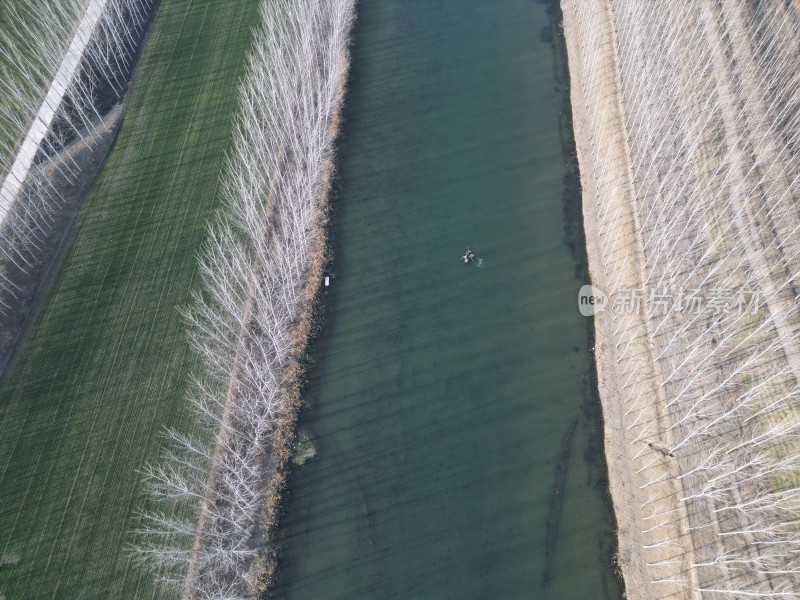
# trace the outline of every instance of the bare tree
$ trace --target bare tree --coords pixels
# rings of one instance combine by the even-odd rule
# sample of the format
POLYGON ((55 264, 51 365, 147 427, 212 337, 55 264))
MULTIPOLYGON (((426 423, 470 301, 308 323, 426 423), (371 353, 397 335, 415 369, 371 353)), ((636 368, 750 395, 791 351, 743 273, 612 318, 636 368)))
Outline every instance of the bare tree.
POLYGON ((85 144, 102 117, 98 109, 99 91, 110 87, 119 99, 153 4, 154 0, 25 0, 4 6, 5 18, 0 43, 0 92, 4 99, 0 112, 0 130, 7 136, 0 143, 0 173, 3 177, 0 193, 0 312, 19 292, 9 273, 12 268, 27 272, 34 266, 53 227, 56 213, 63 204, 61 190, 53 183, 55 174, 65 181, 74 181, 81 169, 63 148, 72 141, 85 144))
POLYGON ((797 470, 800 448, 800 316, 797 305, 800 258, 798 201, 800 122, 800 52, 796 40, 800 19, 795 4, 775 2, 743 3, 735 1, 642 3, 634 0, 570 1, 569 8, 576 16, 581 73, 574 85, 580 86, 587 122, 587 147, 581 149, 581 167, 595 205, 587 208, 597 219, 603 277, 613 297, 632 287, 670 295, 670 306, 647 306, 644 315, 609 314, 614 339, 608 339, 618 366, 618 400, 624 407, 624 422, 636 468, 642 521, 642 550, 656 595, 665 597, 798 598, 800 481, 797 470), (763 301, 741 311, 742 300, 758 292, 763 301))
POLYGON ((279 488, 275 481, 285 456, 299 362, 307 340, 309 301, 317 287, 324 244, 325 203, 333 171, 333 150, 348 65, 348 39, 355 8, 353 0, 268 0, 262 5, 261 20, 240 92, 240 105, 233 145, 223 180, 224 206, 216 222, 210 226, 208 241, 199 263, 204 289, 196 294, 194 306, 186 312, 191 344, 202 360, 203 368, 196 378, 191 400, 199 420, 199 439, 171 432, 172 447, 161 465, 146 470, 153 499, 164 505, 164 510, 143 514, 138 554, 165 582, 179 585, 185 598, 253 598, 268 576, 270 514, 279 488))

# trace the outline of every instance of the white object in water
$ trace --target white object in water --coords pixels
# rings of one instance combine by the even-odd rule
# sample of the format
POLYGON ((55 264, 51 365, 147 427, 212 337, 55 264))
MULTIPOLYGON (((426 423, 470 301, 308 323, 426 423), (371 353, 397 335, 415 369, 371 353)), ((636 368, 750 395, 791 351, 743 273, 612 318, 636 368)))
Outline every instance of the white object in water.
POLYGON ((330 280, 329 276, 326 276, 325 279, 325 287, 328 287, 329 285, 329 280, 330 280))

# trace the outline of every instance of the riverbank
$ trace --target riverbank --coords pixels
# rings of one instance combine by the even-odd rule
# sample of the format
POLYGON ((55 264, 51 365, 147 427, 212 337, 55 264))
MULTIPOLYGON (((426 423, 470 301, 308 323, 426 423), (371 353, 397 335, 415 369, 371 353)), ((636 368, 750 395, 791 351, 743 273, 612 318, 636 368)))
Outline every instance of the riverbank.
POLYGON ((797 11, 787 4, 752 7, 725 1, 693 11, 680 2, 667 5, 660 12, 625 0, 587 3, 563 0, 564 25, 569 51, 573 113, 584 198, 584 218, 592 284, 607 294, 609 304, 594 317, 597 334, 595 357, 606 428, 606 445, 612 496, 619 526, 619 559, 629 598, 719 598, 792 596, 793 545, 797 543, 791 508, 799 494, 793 464, 797 457, 798 405, 796 277, 799 252, 793 235, 799 230, 793 188, 800 170, 792 149, 798 135, 790 126, 799 105, 794 77, 784 77, 797 57, 791 32, 798 22, 797 11), (768 90, 756 83, 768 75, 773 83, 768 90))
POLYGON ((349 37, 355 1, 307 0, 300 2, 262 2, 245 75, 240 86, 236 132, 222 185, 223 207, 209 228, 209 239, 199 261, 203 289, 186 315, 191 343, 202 363, 194 374, 191 399, 198 416, 196 439, 180 433, 172 433, 173 449, 163 464, 148 470, 153 500, 179 504, 178 513, 192 515, 197 524, 190 526, 175 514, 147 513, 138 555, 167 583, 181 583, 183 599, 235 594, 246 599, 266 593, 274 567, 272 533, 275 525, 293 440, 306 348, 312 328, 315 296, 319 293, 325 261, 327 205, 334 172, 333 157, 349 64, 349 37))
MULTIPOLYGON (((593 171, 592 151, 604 144, 611 158, 604 163, 616 167, 605 177, 618 183, 618 203, 629 208, 623 220, 627 225, 627 238, 635 241, 635 222, 632 212, 632 198, 623 131, 614 128, 613 124, 622 122, 609 9, 605 0, 593 4, 599 8, 592 20, 581 22, 572 2, 564 0, 562 6, 564 35, 566 39, 571 80, 570 86, 574 133, 581 176, 584 222, 590 278, 593 284, 602 289, 607 289, 609 280, 607 267, 604 262, 596 211, 600 205, 597 187, 603 183, 602 174, 593 171), (606 91, 608 114, 604 129, 594 129, 588 106, 597 99, 586 95, 581 85, 586 57, 582 55, 578 40, 593 30, 599 34, 594 46, 597 71, 603 73, 595 88, 606 91)), ((636 491, 638 487, 635 477, 634 461, 626 435, 623 406, 619 399, 613 328, 608 312, 595 315, 595 341, 594 358, 605 429, 604 440, 609 476, 610 491, 618 528, 618 565, 624 577, 627 599, 632 600, 648 600, 654 597, 641 550, 643 544, 639 535, 642 523, 636 491)), ((640 279, 633 264, 627 273, 626 281, 635 287, 640 279)))
MULTIPOLYGON (((297 441, 297 420, 301 405, 307 365, 307 349, 314 334, 324 271, 329 261, 326 233, 330 206, 330 196, 335 170, 331 159, 322 177, 322 186, 315 204, 316 216, 311 227, 306 230, 311 241, 310 259, 302 282, 295 282, 304 287, 303 299, 297 316, 288 332, 290 339, 289 362, 281 375, 280 412, 271 434, 262 447, 253 450, 261 454, 259 461, 265 465, 260 476, 266 491, 258 520, 253 546, 259 549, 251 568, 245 577, 259 594, 269 594, 277 565, 277 548, 271 538, 279 521, 287 477, 297 441)), ((215 456, 198 528, 198 536, 194 545, 195 556, 202 557, 204 532, 213 525, 211 517, 213 498, 225 494, 219 466, 231 458, 230 448, 224 439, 228 432, 236 429, 240 386, 244 368, 240 353, 237 357, 222 418, 223 425, 215 446, 215 456)), ((190 564, 182 598, 189 600, 198 598, 195 586, 197 579, 201 577, 199 560, 190 564)), ((327 134, 332 142, 338 137, 342 104, 340 100, 334 111, 334 116, 327 134)), ((344 66, 337 95, 343 99, 348 67, 344 66)), ((252 304, 248 304, 246 321, 253 327, 252 304)), ((252 331, 242 332, 241 340, 246 340, 253 335, 252 331)), ((273 206, 278 199, 272 196, 269 205, 273 206)))

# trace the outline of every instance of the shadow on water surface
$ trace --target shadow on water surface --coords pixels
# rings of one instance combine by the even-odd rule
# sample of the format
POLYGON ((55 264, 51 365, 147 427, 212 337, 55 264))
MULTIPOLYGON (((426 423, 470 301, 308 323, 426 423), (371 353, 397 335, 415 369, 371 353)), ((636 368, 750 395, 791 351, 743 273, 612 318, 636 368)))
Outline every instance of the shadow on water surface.
POLYGON ((291 474, 283 519, 276 598, 313 598, 620 598, 622 588, 611 567, 616 527, 608 503, 601 420, 591 359, 593 328, 574 308, 574 294, 587 277, 579 182, 571 132, 568 79, 557 2, 522 0, 441 2, 384 0, 359 4, 331 230, 332 280, 324 298, 322 333, 313 345, 302 425, 313 430, 319 455, 291 474), (458 263, 466 245, 476 251, 485 268, 458 263))

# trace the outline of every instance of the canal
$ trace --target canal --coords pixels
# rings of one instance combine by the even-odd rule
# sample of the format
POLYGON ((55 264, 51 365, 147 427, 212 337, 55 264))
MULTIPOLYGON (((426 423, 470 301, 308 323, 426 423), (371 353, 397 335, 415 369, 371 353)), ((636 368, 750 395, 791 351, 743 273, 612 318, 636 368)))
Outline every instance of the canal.
POLYGON ((277 596, 291 600, 454 598, 618 599, 622 589, 613 573, 614 521, 607 500, 599 407, 593 391, 590 324, 577 312, 576 297, 585 269, 579 194, 571 154, 565 64, 554 6, 532 0, 362 0, 354 35, 352 67, 338 157, 339 179, 333 204, 331 285, 323 298, 323 330, 313 347, 302 427, 312 435, 319 454, 291 474, 282 528, 277 596), (478 255, 475 265, 458 260, 468 246, 478 255))

